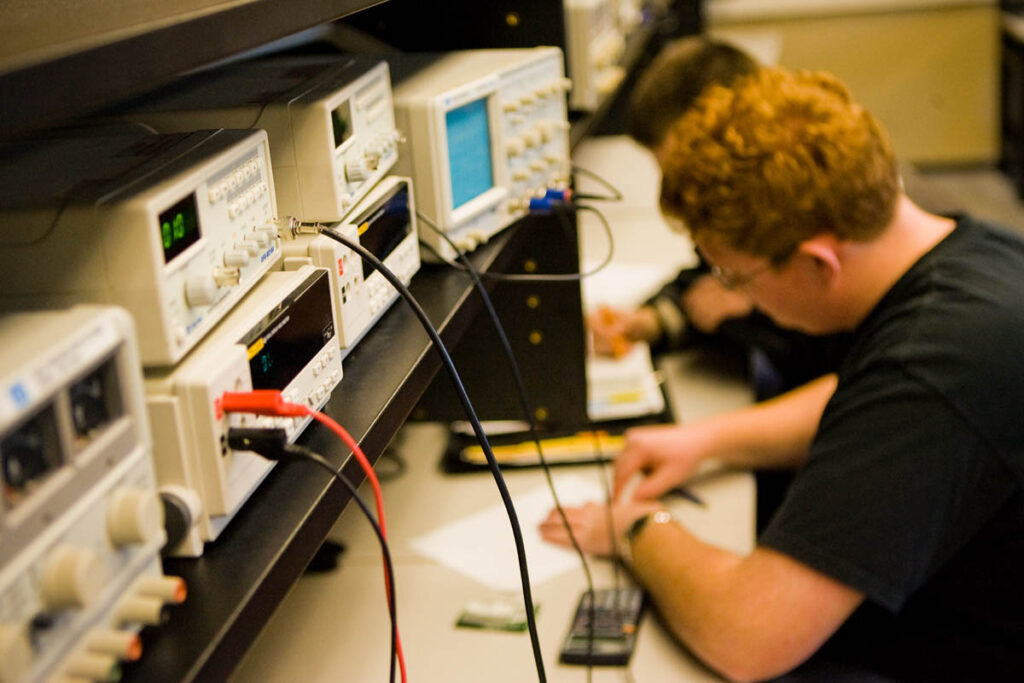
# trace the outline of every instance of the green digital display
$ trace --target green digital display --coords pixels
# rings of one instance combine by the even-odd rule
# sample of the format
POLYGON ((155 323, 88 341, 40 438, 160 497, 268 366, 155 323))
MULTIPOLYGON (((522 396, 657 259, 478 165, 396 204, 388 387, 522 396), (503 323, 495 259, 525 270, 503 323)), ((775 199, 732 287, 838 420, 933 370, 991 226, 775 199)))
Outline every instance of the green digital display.
POLYGON ((161 241, 163 249, 165 263, 169 263, 176 257, 197 241, 201 235, 198 218, 195 196, 190 194, 159 215, 158 219, 161 241))

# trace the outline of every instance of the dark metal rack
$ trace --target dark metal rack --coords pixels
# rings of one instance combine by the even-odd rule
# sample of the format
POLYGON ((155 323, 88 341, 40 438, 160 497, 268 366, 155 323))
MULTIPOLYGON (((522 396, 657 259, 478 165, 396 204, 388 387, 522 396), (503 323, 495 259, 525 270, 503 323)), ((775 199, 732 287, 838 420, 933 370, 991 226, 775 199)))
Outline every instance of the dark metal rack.
POLYGON ((118 3, 95 3, 90 0, 73 0, 61 3, 14 0, 3 11, 3 33, 9 36, 27 35, 35 52, 52 55, 43 61, 32 60, 30 55, 0 53, 0 141, 23 137, 111 105, 167 83, 187 72, 233 57, 285 37, 370 7, 385 0, 251 0, 241 3, 207 0, 172 0, 154 3, 143 0, 122 0, 118 3), (100 37, 83 49, 69 52, 61 44, 84 44, 77 25, 79 16, 94 19, 100 37), (115 16, 118 10, 136 9, 138 23, 128 27, 116 26, 111 18, 105 25, 102 11, 115 16), (179 19, 186 11, 198 17, 179 19))

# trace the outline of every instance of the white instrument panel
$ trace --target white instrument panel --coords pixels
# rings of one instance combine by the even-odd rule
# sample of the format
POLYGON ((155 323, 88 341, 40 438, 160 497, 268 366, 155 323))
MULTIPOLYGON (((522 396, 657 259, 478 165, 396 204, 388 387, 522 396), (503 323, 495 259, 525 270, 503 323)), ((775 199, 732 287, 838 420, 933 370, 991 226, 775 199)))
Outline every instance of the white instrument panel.
POLYGON ((335 57, 276 57, 233 64, 202 74, 137 103, 119 116, 168 132, 210 127, 261 128, 269 135, 280 212, 305 220, 336 221, 345 217, 357 202, 387 173, 397 159, 398 134, 396 130, 388 65, 380 60, 348 55, 335 57))
POLYGON ((140 586, 165 594, 151 599, 158 614, 166 604, 185 598, 182 580, 163 576, 158 555, 166 540, 162 505, 156 489, 150 437, 143 404, 142 380, 131 317, 119 307, 79 306, 66 310, 11 314, 0 319, 0 344, 6 351, 0 359, 0 439, 3 494, 0 509, 0 682, 46 681, 88 659, 114 672, 121 661, 139 656, 137 632, 145 623, 122 612, 125 602, 141 598, 140 586))
MULTIPOLYGON (((362 261, 358 254, 339 242, 322 235, 300 234, 291 239, 286 234, 282 243, 284 268, 289 271, 310 264, 325 268, 330 275, 339 325, 339 340, 344 358, 399 297, 397 290, 377 271, 362 261)), ((380 260, 407 286, 420 267, 417 220, 411 179, 389 176, 380 182, 351 213, 349 219, 332 227, 351 241, 360 244, 380 260)))
POLYGON ((9 156, 0 167, 0 183, 11 189, 0 208, 0 305, 17 308, 66 305, 79 302, 109 303, 125 307, 135 319, 143 364, 162 367, 178 362, 222 318, 279 258, 273 178, 265 132, 220 130, 178 135, 130 134, 111 136, 93 134, 49 140, 32 146, 21 155, 9 156))
POLYGON ((282 427, 294 441, 312 418, 278 418, 222 413, 218 402, 224 392, 242 392, 257 389, 277 389, 287 400, 320 409, 343 377, 333 293, 326 269, 305 266, 294 272, 271 272, 185 361, 171 371, 146 371, 146 402, 154 437, 154 455, 157 479, 165 496, 175 501, 171 511, 184 518, 174 525, 185 530, 181 538, 172 538, 170 552, 185 555, 201 555, 204 542, 216 539, 269 471, 272 463, 250 452, 230 450, 226 445, 229 427, 282 427))

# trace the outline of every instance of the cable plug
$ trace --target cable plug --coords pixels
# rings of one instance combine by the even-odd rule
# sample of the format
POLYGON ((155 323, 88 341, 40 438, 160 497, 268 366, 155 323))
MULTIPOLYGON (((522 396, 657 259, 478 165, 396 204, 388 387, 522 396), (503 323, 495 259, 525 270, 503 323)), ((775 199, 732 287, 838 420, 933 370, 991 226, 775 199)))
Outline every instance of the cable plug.
POLYGON ((278 390, 254 390, 249 392, 225 392, 216 400, 215 405, 218 419, 225 413, 245 412, 254 414, 284 417, 303 417, 309 414, 309 409, 303 405, 285 401, 278 390))
POLYGON ((562 189, 548 188, 545 192, 544 199, 554 200, 560 202, 567 202, 571 201, 573 190, 569 188, 562 189))
POLYGON ((280 461, 294 459, 299 457, 290 451, 286 431, 282 428, 244 428, 232 427, 228 429, 227 440, 227 446, 233 450, 254 452, 269 460, 280 461))
POLYGON ((555 209, 565 206, 566 202, 561 199, 546 196, 544 197, 535 197, 530 199, 528 206, 530 213, 549 213, 555 209))

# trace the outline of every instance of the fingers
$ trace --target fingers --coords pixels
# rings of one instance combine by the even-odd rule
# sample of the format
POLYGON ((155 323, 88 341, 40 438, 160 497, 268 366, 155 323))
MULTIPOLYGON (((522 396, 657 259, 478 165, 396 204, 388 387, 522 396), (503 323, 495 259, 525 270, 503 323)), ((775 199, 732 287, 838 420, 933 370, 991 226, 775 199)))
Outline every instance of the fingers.
MULTIPOLYGON (((571 525, 580 523, 586 514, 584 508, 576 507, 563 507, 562 510, 565 515, 565 521, 571 525)), ((541 528, 557 526, 564 527, 562 515, 557 508, 553 508, 545 519, 541 524, 541 528)))
POLYGON ((644 448, 638 442, 638 437, 644 428, 626 430, 624 435, 625 439, 624 447, 616 457, 614 467, 613 494, 616 499, 620 497, 628 482, 648 464, 649 458, 644 448))
POLYGON ((626 354, 631 346, 630 342, 625 337, 623 323, 625 317, 623 313, 606 306, 602 306, 587 317, 587 325, 592 334, 594 352, 600 355, 619 357, 626 354))
POLYGON ((624 457, 620 454, 615 463, 613 486, 613 498, 617 500, 620 498, 628 482, 632 479, 633 475, 639 471, 639 465, 634 457, 624 457))
POLYGON ((583 552, 595 555, 609 555, 610 535, 607 520, 607 507, 603 504, 589 503, 584 506, 563 508, 565 515, 565 524, 558 509, 553 509, 539 527, 542 538, 550 542, 571 547, 573 537, 583 552))
POLYGON ((571 546, 571 542, 567 528, 560 524, 555 526, 541 526, 540 531, 542 538, 546 541, 560 545, 567 546, 571 546))
POLYGON ((654 471, 647 477, 640 481, 633 490, 632 500, 636 501, 651 500, 655 500, 659 498, 679 483, 677 474, 673 471, 664 467, 654 471))

